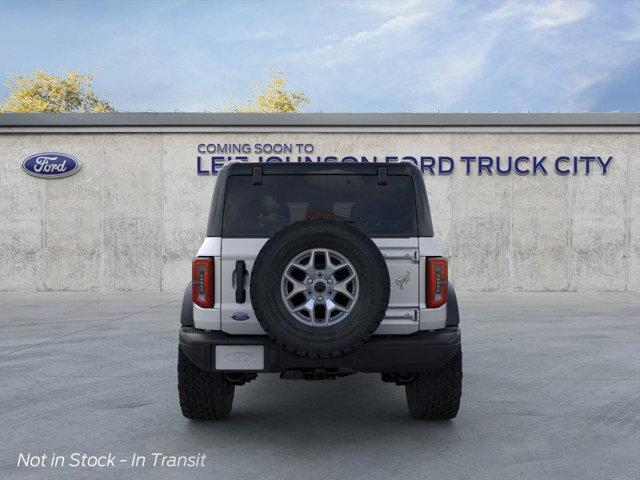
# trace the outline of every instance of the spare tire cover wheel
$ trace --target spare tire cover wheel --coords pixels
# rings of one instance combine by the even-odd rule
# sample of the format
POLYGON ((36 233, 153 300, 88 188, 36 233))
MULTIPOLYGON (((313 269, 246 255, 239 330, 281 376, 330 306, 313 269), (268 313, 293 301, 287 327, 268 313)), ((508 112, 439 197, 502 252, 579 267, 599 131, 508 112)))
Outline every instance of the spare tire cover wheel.
POLYGON ((378 327, 387 309, 389 298, 389 273, 384 259, 379 249, 367 235, 347 223, 332 219, 314 219, 295 223, 275 234, 263 247, 257 257, 252 270, 250 286, 252 305, 258 320, 271 339, 285 350, 299 356, 324 358, 344 355, 360 347, 378 327))

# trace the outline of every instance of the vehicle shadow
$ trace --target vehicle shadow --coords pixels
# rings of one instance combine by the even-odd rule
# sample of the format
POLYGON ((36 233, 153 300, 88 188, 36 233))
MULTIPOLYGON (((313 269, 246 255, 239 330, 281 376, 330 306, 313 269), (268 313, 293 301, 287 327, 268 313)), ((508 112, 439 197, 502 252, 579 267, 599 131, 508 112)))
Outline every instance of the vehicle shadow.
POLYGON ((404 388, 382 382, 379 375, 369 374, 359 374, 331 381, 280 380, 277 375, 263 375, 253 383, 237 389, 233 412, 229 420, 214 422, 188 422, 186 427, 192 435, 206 443, 231 439, 244 447, 267 440, 272 447, 282 446, 293 448, 304 445, 330 445, 335 448, 356 442, 360 445, 402 438, 415 434, 422 436, 431 432, 446 432, 455 430, 454 422, 426 422, 413 419, 409 416, 406 404, 404 388))

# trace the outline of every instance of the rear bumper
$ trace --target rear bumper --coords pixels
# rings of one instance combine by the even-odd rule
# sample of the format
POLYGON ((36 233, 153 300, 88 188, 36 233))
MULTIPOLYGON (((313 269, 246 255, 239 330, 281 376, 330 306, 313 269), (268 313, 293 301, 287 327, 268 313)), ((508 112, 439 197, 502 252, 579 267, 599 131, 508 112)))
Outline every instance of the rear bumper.
POLYGON ((411 335, 393 336, 374 336, 360 348, 349 354, 338 358, 326 359, 303 358, 287 353, 264 336, 230 335, 220 332, 207 331, 189 327, 181 327, 179 337, 179 348, 189 359, 201 369, 207 371, 231 371, 224 369, 216 369, 216 346, 237 346, 239 351, 244 347, 263 347, 264 360, 262 369, 243 369, 240 364, 233 371, 266 372, 283 372, 289 370, 311 371, 319 369, 346 372, 396 373, 422 372, 436 369, 444 365, 459 351, 461 344, 461 333, 459 327, 450 327, 440 330, 420 332, 411 335))

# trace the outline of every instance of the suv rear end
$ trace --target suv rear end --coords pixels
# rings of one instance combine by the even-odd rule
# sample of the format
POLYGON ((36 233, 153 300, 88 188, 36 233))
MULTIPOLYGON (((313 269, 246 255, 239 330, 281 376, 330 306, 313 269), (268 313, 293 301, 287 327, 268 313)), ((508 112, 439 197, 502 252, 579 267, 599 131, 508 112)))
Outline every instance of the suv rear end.
POLYGON ((230 412, 234 386, 246 383, 262 372, 279 372, 283 378, 325 379, 361 372, 381 373, 383 380, 406 386, 411 415, 421 418, 452 418, 458 410, 461 375, 460 336, 455 292, 447 279, 447 263, 435 239, 422 175, 412 164, 265 164, 231 163, 220 172, 213 196, 206 237, 193 263, 193 278, 185 293, 180 330, 179 383, 183 413, 190 418, 225 418, 230 412), (442 383, 440 372, 453 368, 455 373, 445 373, 448 409, 435 411, 432 406, 443 403, 431 383, 442 383))

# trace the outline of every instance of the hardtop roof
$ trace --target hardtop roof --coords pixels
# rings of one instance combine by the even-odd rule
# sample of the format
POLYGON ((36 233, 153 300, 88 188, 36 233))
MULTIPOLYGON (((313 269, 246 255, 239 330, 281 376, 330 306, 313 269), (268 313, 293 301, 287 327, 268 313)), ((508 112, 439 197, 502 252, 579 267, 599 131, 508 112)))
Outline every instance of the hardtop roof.
POLYGON ((385 168, 389 174, 393 174, 416 175, 421 178, 422 174, 415 164, 407 161, 393 162, 326 162, 322 163, 318 162, 270 162, 262 163, 233 161, 226 164, 220 172, 229 175, 248 175, 252 174, 255 168, 260 168, 264 174, 344 174, 348 173, 361 174, 378 174, 379 168, 385 168))

